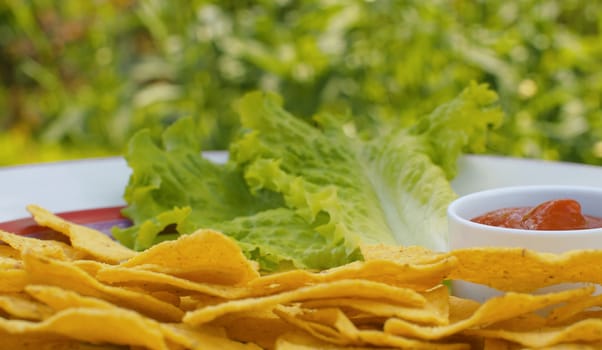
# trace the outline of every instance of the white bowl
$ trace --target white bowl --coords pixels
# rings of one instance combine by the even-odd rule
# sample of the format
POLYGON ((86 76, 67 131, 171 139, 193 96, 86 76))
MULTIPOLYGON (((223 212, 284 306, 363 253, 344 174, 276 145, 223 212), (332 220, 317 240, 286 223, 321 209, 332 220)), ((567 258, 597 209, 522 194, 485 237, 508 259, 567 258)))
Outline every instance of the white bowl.
MULTIPOLYGON (((558 231, 517 229, 492 226, 473 222, 471 219, 491 211, 504 208, 514 207, 535 206, 543 202, 556 199, 574 199, 581 204, 583 214, 602 218, 602 188, 595 187, 542 185, 536 186, 505 187, 477 192, 460 197, 450 204, 448 208, 448 224, 449 250, 472 247, 520 247, 542 252, 559 253, 577 249, 602 249, 602 228, 558 231)), ((452 287, 455 295, 481 301, 502 293, 484 286, 461 281, 452 281, 452 287)))

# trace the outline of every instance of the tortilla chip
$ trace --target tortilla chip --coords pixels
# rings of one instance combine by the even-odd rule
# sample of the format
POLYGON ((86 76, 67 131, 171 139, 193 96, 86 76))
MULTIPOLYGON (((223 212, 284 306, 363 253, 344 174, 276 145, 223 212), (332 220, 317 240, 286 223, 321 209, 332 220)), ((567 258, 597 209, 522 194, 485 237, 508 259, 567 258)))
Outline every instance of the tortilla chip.
POLYGON ((517 317, 498 322, 487 327, 489 328, 496 329, 503 329, 509 331, 523 331, 537 329, 542 328, 547 326, 548 321, 547 317, 546 317, 534 312, 535 313, 528 313, 517 316, 517 317))
POLYGON ((452 338, 448 342, 444 341, 440 342, 434 342, 414 339, 379 331, 369 330, 365 331, 360 329, 359 334, 360 342, 364 344, 371 344, 379 347, 386 346, 394 347, 404 349, 420 349, 463 350, 467 350, 471 349, 471 344, 460 342, 452 338))
POLYGON ((209 306, 219 304, 227 301, 227 299, 200 294, 196 294, 192 295, 186 295, 180 297, 180 306, 179 304, 180 309, 186 312, 188 311, 192 311, 209 306))
POLYGON ((187 312, 183 319, 185 323, 195 326, 202 324, 229 313, 261 309, 270 309, 280 304, 319 298, 361 297, 388 300, 401 305, 422 306, 427 302, 424 296, 411 289, 394 287, 383 283, 361 280, 341 280, 327 283, 313 285, 269 296, 229 301, 218 305, 210 306, 191 312, 187 312))
POLYGON ((394 334, 429 340, 439 339, 456 334, 469 328, 474 327, 491 324, 509 319, 538 310, 551 305, 555 305, 564 302, 590 294, 594 291, 594 287, 586 287, 561 292, 538 295, 523 294, 510 292, 502 296, 493 298, 484 303, 473 313, 469 317, 455 321, 446 326, 426 327, 414 324, 398 319, 392 318, 387 320, 385 324, 385 331, 394 334))
POLYGON ((0 240, 15 250, 19 252, 19 254, 26 250, 33 250, 40 254, 62 260, 71 260, 84 257, 84 255, 76 251, 71 247, 63 242, 51 240, 44 240, 31 237, 23 236, 7 232, 0 230, 0 240))
POLYGON ((2 348, 14 350, 125 350, 122 346, 109 344, 105 345, 87 343, 61 336, 45 334, 28 334, 26 337, 21 334, 12 334, 0 331, 0 338, 2 341, 2 348))
POLYGON ((153 350, 168 350, 165 340, 161 331, 159 323, 131 311, 122 309, 118 313, 114 310, 87 308, 74 308, 61 311, 41 322, 33 322, 17 320, 10 320, 0 319, 0 331, 16 335, 26 336, 40 334, 52 334, 64 336, 81 341, 97 343, 106 343, 146 347, 153 350))
POLYGON ((483 345, 483 350, 518 350, 516 344, 513 344, 504 340, 498 339, 488 338, 484 340, 483 345))
POLYGON ((0 270, 0 292, 9 293, 14 293, 21 292, 29 282, 29 277, 26 271, 20 268, 5 268, 0 270))
POLYGON ((120 306, 127 307, 159 320, 170 321, 179 321, 184 313, 180 309, 172 305, 159 300, 147 294, 110 286, 102 284, 82 270, 67 262, 52 259, 33 254, 27 253, 23 255, 25 267, 31 283, 53 285, 62 288, 68 289, 83 295, 103 299, 120 306))
POLYGON ((328 299, 312 300, 301 304, 302 308, 315 309, 328 308, 335 307, 344 310, 353 310, 357 312, 361 312, 360 317, 366 321, 367 315, 374 316, 379 316, 371 319, 380 319, 392 317, 403 319, 408 321, 425 325, 443 325, 448 323, 448 319, 432 311, 425 308, 417 308, 395 305, 388 303, 375 300, 354 298, 342 298, 338 299, 328 299))
MULTIPOLYGON (((596 342, 594 343, 571 343, 559 344, 540 348, 537 350, 597 350, 602 349, 602 342, 596 342)), ((519 350, 525 350, 523 348, 519 350)))
POLYGON ((23 265, 20 259, 16 258, 4 257, 0 257, 0 269, 19 269, 23 268, 23 265))
POLYGON ((118 266, 112 266, 98 270, 95 276, 98 280, 103 282, 125 286, 138 285, 143 285, 150 290, 163 290, 177 292, 184 294, 200 293, 226 299, 236 299, 248 296, 252 294, 249 289, 243 286, 238 287, 225 285, 197 282, 163 273, 133 268, 129 268, 118 266))
POLYGON ((284 333, 296 330, 296 327, 284 321, 270 310, 258 310, 254 311, 226 315, 215 320, 210 324, 223 328, 229 338, 242 342, 250 342, 258 345, 266 349, 272 349, 278 337, 284 333))
POLYGON ((5 294, 0 296, 0 310, 2 310, 13 318, 29 320, 41 320, 53 315, 53 310, 46 305, 33 300, 25 294, 5 294))
POLYGON ((549 313, 547 321, 545 325, 550 326, 564 326, 576 323, 583 320, 590 319, 602 319, 602 310, 598 307, 594 307, 594 308, 582 311, 575 314, 565 319, 560 322, 558 320, 550 319, 550 315, 549 313))
POLYGON ((94 277, 97 275, 98 271, 109 266, 115 266, 104 263, 92 260, 77 260, 72 262, 73 266, 74 266, 84 271, 90 275, 90 276, 94 277))
POLYGON ((279 305, 274 310, 275 313, 288 322, 311 334, 318 339, 331 343, 341 345, 352 345, 356 343, 358 338, 357 335, 358 330, 355 326, 340 309, 334 308, 330 308, 315 310, 279 305))
POLYGON ((549 313, 547 321, 549 325, 556 325, 561 324, 574 317, 579 313, 584 311, 593 307, 598 307, 602 306, 602 293, 597 295, 585 296, 582 298, 576 299, 569 302, 554 309, 549 313))
POLYGON ((462 280, 484 285, 504 291, 529 292, 548 286, 563 283, 578 282, 602 284, 602 250, 584 250, 572 251, 561 254, 542 253, 520 248, 509 248, 491 247, 489 248, 470 248, 455 250, 448 254, 458 259, 458 265, 449 276, 450 279, 462 280))
POLYGON ((221 350, 225 349, 232 350, 260 350, 263 348, 251 343, 243 343, 232 340, 228 338, 224 330, 220 328, 208 326, 192 328, 179 324, 162 324, 161 329, 166 338, 174 343, 182 346, 187 349, 196 350, 221 350))
POLYGON ((246 258, 234 240, 218 232, 210 230, 200 230, 188 235, 184 235, 173 241, 164 241, 152 247, 120 265, 124 267, 135 267, 185 278, 193 281, 227 285, 242 284, 259 277, 258 265, 246 258))
POLYGON ((83 296, 73 291, 54 286, 44 285, 29 285, 25 287, 25 291, 34 298, 42 302, 57 311, 64 310, 70 308, 78 307, 95 308, 100 309, 102 308, 111 309, 117 306, 98 298, 83 296))
POLYGON ((380 260, 394 261, 401 264, 408 263, 418 265, 433 264, 448 259, 448 254, 445 253, 435 252, 427 248, 419 246, 401 246, 385 244, 373 244, 369 245, 363 244, 361 247, 361 251, 365 261, 380 260))
POLYGON ((0 231, 0 261, 0 344, 16 344, 11 349, 54 346, 60 349, 116 348, 181 350, 188 349, 347 349, 385 348, 523 350, 527 348, 563 350, 602 346, 602 296, 592 296, 594 286, 536 295, 514 292, 481 303, 451 295, 442 281, 451 277, 492 286, 522 291, 538 289, 549 284, 598 281, 602 267, 596 263, 602 256, 599 251, 577 251, 557 255, 510 248, 477 248, 438 253, 425 248, 376 245, 362 247, 365 260, 322 271, 295 270, 260 276, 257 263, 248 261, 235 241, 219 232, 203 230, 158 244, 141 253, 124 250, 115 251, 102 233, 70 223, 36 206, 29 208, 38 220, 68 237, 73 246, 58 241, 34 239, 0 231))
POLYGON ((449 319, 450 323, 456 322, 467 318, 471 316, 481 305, 479 302, 469 299, 462 298, 450 295, 449 300, 449 319))
MULTIPOLYGON (((20 252, 9 245, 5 244, 0 244, 0 257, 4 258, 17 259, 20 257, 20 252)), ((0 232, 2 232, 1 229, 0 232)))
POLYGON ((587 319, 564 327, 547 327, 529 331, 509 331, 502 329, 477 329, 464 331, 464 334, 489 338, 501 339, 513 342, 529 348, 540 348, 558 345, 564 343, 585 342, 583 343, 602 342, 602 319, 587 319))
MULTIPOLYGON (((292 332, 288 332, 279 337, 274 348, 276 350, 363 350, 374 349, 374 347, 352 346, 342 346, 323 341, 316 338, 305 332, 294 331, 292 332)), ((378 350, 390 350, 394 348, 379 347, 378 350)))
POLYGON ((340 310, 332 309, 321 310, 308 317, 307 315, 294 309, 279 306, 274 311, 291 323, 306 331, 316 338, 329 343, 346 346, 346 347, 353 346, 370 345, 379 347, 392 347, 404 349, 440 349, 444 350, 459 349, 470 349, 469 344, 455 343, 436 343, 403 337, 385 333, 379 330, 361 330, 355 327, 353 323, 348 320, 340 310))
MULTIPOLYGON (((400 305, 396 305, 386 301, 353 297, 345 298, 334 298, 304 301, 301 305, 303 308, 314 309, 321 308, 336 307, 344 310, 350 309, 364 313, 363 320, 367 320, 366 315, 379 316, 379 319, 393 317, 424 325, 444 325, 449 323, 449 296, 447 287, 441 286, 422 294, 426 297, 427 303, 421 307, 412 307, 400 305)), ((356 318, 352 321, 357 324, 356 318)))
POLYGON ((408 288, 420 291, 427 290, 440 284, 443 279, 450 274, 457 264, 455 258, 443 258, 433 263, 423 264, 414 264, 407 262, 403 262, 384 260, 372 260, 363 262, 359 261, 319 272, 313 272, 305 270, 294 270, 263 276, 250 282, 248 286, 255 296, 267 295, 294 289, 309 285, 347 279, 359 279, 385 283, 395 287, 408 288))
POLYGON ((448 262, 452 261, 448 259, 437 265, 420 266, 394 263, 383 261, 374 261, 367 263, 354 263, 337 268, 320 272, 313 272, 305 270, 295 270, 263 276, 252 280, 245 286, 237 289, 233 288, 221 288, 217 285, 203 284, 196 284, 188 280, 175 278, 165 273, 156 273, 116 267, 108 267, 99 272, 97 278, 112 283, 130 281, 135 281, 166 284, 178 288, 205 293, 226 298, 255 297, 269 295, 314 284, 345 279, 355 279, 372 280, 402 287, 418 287, 423 290, 441 280, 441 276, 449 273, 450 266, 448 262))
POLYGON ((45 209, 35 205, 30 205, 26 207, 32 215, 34 219, 39 225, 47 227, 65 235, 70 239, 71 245, 75 248, 92 256, 104 262, 111 263, 118 263, 134 257, 137 253, 115 241, 108 236, 101 232, 82 225, 78 225, 63 219, 53 214, 45 209))

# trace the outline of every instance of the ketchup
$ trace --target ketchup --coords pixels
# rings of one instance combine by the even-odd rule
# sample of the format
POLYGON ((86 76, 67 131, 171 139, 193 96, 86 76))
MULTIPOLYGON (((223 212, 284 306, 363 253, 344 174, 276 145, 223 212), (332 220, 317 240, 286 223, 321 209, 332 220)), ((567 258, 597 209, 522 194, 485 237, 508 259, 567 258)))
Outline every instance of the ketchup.
POLYGON ((602 218, 582 214, 581 210, 581 206, 577 201, 570 199, 558 199, 544 202, 534 207, 524 207, 506 208, 495 210, 474 218, 471 221, 492 226, 511 228, 534 230, 573 230, 597 228, 602 227, 602 218))

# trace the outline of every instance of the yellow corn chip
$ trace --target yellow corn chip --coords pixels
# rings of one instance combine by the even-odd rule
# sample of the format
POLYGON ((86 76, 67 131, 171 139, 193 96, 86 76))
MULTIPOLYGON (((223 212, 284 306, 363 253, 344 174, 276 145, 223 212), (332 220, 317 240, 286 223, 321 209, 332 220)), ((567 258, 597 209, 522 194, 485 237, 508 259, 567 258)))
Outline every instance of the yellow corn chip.
POLYGON ((301 304, 302 308, 315 309, 334 307, 346 310, 352 310, 361 312, 361 316, 364 320, 368 319, 366 315, 377 316, 381 319, 383 318, 394 317, 421 324, 436 325, 443 325, 448 323, 447 317, 443 317, 435 312, 421 307, 410 307, 393 304, 375 300, 355 298, 340 298, 335 299, 328 299, 310 300, 301 304))
POLYGON ((372 245, 361 245, 361 251, 365 261, 376 260, 383 260, 394 261, 401 264, 406 263, 417 265, 432 264, 448 259, 448 254, 445 253, 435 252, 427 248, 419 246, 400 246, 384 244, 374 244, 372 245))
POLYGON ((180 296, 180 302, 179 306, 181 310, 186 311, 193 311, 210 305, 214 305, 219 304, 226 301, 227 299, 211 296, 203 294, 196 294, 194 295, 186 295, 180 296))
MULTIPOLYGON (((560 344, 549 346, 538 348, 538 350, 597 350, 602 349, 602 342, 595 342, 593 343, 568 343, 560 344)), ((515 349, 525 350, 525 347, 518 347, 515 349)))
POLYGON ((427 290, 440 284, 443 279, 450 274, 456 265, 456 259, 447 257, 432 263, 422 264, 412 264, 408 262, 403 262, 384 260, 373 260, 362 262, 355 262, 320 272, 313 272, 305 270, 294 270, 263 276, 250 282, 248 286, 256 296, 272 294, 313 284, 348 279, 355 279, 368 280, 388 284, 392 286, 411 288, 415 290, 427 290))
MULTIPOLYGON (((318 339, 305 332, 297 331, 293 331, 285 333, 279 337, 274 347, 275 350, 365 350, 374 349, 374 347, 356 346, 343 346, 334 344, 324 341, 318 339)), ((378 350, 390 350, 395 349, 388 347, 379 347, 378 350)))
POLYGON ((385 324, 385 331, 394 334, 429 340, 440 339, 460 332, 471 327, 491 324, 516 317, 522 314, 526 314, 543 308, 552 305, 554 305, 587 295, 592 294, 594 287, 586 287, 584 288, 576 289, 559 292, 540 295, 521 294, 510 292, 502 296, 490 299, 479 307, 475 312, 465 319, 458 320, 445 326, 426 327, 414 324, 395 318, 388 319, 385 324))
POLYGON ((458 265, 448 278, 452 279, 463 280, 488 286, 505 291, 528 292, 552 285, 571 282, 580 282, 602 284, 602 250, 586 250, 572 251, 561 254, 542 253, 520 248, 506 248, 492 247, 490 248, 470 248, 455 250, 449 253, 458 259, 458 265))
POLYGON ((498 329, 502 329, 510 331, 523 331, 537 329, 547 326, 548 321, 546 317, 536 313, 526 313, 528 314, 523 314, 516 317, 505 320, 494 324, 487 327, 498 329))
POLYGON ((83 295, 103 299, 120 306, 127 307, 160 320, 171 321, 179 321, 184 313, 180 309, 172 305, 159 300, 147 294, 136 292, 130 290, 104 285, 93 278, 84 271, 67 262, 47 258, 32 254, 26 253, 23 256, 26 270, 32 283, 37 284, 45 284, 52 285, 74 291, 83 295))
POLYGON ((13 269, 9 268, 0 269, 0 293, 12 293, 21 292, 29 282, 29 278, 26 271, 20 268, 13 269))
MULTIPOLYGON (((18 259, 20 256, 20 252, 9 245, 5 244, 0 244, 0 257, 5 258, 18 259)), ((2 235, 1 231, 0 229, 0 235, 2 235)), ((1 239, 0 239, 1 242, 3 240, 1 239)))
POLYGON ((63 235, 42 240, 0 231, 0 348, 21 349, 148 349, 152 350, 221 349, 366 349, 370 348, 523 350, 530 349, 565 350, 599 348, 602 344, 602 296, 592 296, 594 285, 545 294, 526 294, 554 283, 602 283, 602 252, 595 250, 583 250, 560 254, 541 253, 517 248, 473 248, 441 253, 417 246, 399 247, 380 244, 361 247, 364 260, 323 271, 295 270, 260 276, 257 264, 246 258, 235 241, 219 232, 203 229, 177 239, 160 243, 139 254, 123 247, 100 232, 67 221, 37 206, 29 206, 29 210, 39 224, 59 232, 63 235), (483 303, 452 296, 441 281, 452 278, 478 283, 511 292, 483 303))
POLYGON ((488 338, 483 341, 483 350, 518 350, 518 345, 499 339, 488 338))
POLYGON ((586 343, 597 342, 602 342, 602 319, 587 319, 564 327, 547 327, 529 331, 509 331, 501 329, 477 329, 464 331, 465 334, 489 338, 502 339, 516 343, 526 347, 535 348, 539 348, 553 346, 565 343, 582 342, 586 343))
POLYGON ((46 318, 53 314, 53 310, 46 305, 40 303, 32 300, 27 295, 21 294, 5 294, 0 296, 0 310, 3 310, 13 318, 32 320, 41 320, 46 318))
POLYGON ((152 247, 120 265, 124 267, 137 267, 153 271, 169 274, 199 282, 206 282, 218 284, 242 284, 259 277, 257 264, 247 259, 238 245, 230 238, 218 232, 210 230, 200 230, 188 235, 184 235, 173 241, 164 241, 152 247))
POLYGON ((420 349, 463 350, 467 350, 471 349, 471 344, 460 342, 453 339, 448 342, 450 343, 442 342, 436 342, 424 341, 395 335, 380 331, 368 330, 359 330, 359 339, 361 344, 370 344, 378 347, 387 346, 405 349, 420 349))
POLYGON ((25 336, 22 334, 12 334, 0 331, 1 344, 3 349, 18 350, 123 350, 122 346, 109 344, 105 345, 96 344, 92 344, 71 339, 66 337, 46 334, 28 334, 25 336))
POLYGON ((37 223, 42 226, 48 227, 67 236, 70 240, 72 246, 104 262, 111 263, 118 263, 136 256, 136 252, 120 244, 101 232, 82 225, 75 224, 63 219, 40 207, 35 205, 29 205, 27 208, 37 223))
POLYGON ((478 310, 481 305, 479 302, 469 299, 461 298, 451 295, 449 298, 449 319, 450 323, 457 322, 461 320, 465 319, 469 317, 478 310))
POLYGON ((48 285, 32 285, 25 286, 25 291, 34 298, 42 302, 57 311, 75 307, 80 307, 95 308, 99 309, 104 308, 108 309, 117 307, 116 306, 99 298, 87 297, 70 290, 48 285))
POLYGON ((323 309, 317 310, 301 309, 297 307, 286 307, 282 305, 278 305, 274 310, 275 313, 288 322, 306 331, 318 339, 331 343, 341 345, 350 345, 355 344, 358 340, 358 331, 354 324, 338 309, 323 309))
POLYGON ((77 260, 72 262, 72 265, 84 271, 90 275, 94 277, 97 275, 98 271, 104 268, 111 266, 116 266, 92 260, 77 260))
POLYGON ((27 336, 31 334, 51 334, 60 335, 85 342, 118 344, 136 346, 141 346, 154 350, 168 350, 165 340, 161 331, 160 324, 129 310, 117 310, 85 308, 73 308, 61 311, 40 322, 0 319, 0 331, 16 335, 27 336))
POLYGON ((385 284, 371 281, 359 280, 341 280, 322 284, 318 284, 264 297, 235 300, 212 306, 186 313, 184 317, 184 322, 193 326, 208 322, 216 318, 229 313, 261 309, 270 309, 279 304, 312 299, 349 297, 380 298, 384 300, 389 300, 402 305, 422 306, 426 304, 425 297, 412 289, 395 287, 385 284))
POLYGON ((172 324, 162 324, 161 327, 163 333, 167 339, 188 349, 195 350, 261 350, 260 346, 250 343, 243 343, 232 340, 228 338, 224 330, 219 328, 207 326, 192 328, 180 324, 176 325, 172 324))
POLYGON ((552 310, 551 311, 548 316, 548 324, 553 325, 562 323, 569 319, 573 318, 575 316, 579 313, 590 308, 602 306, 602 294, 597 294, 599 295, 585 296, 585 297, 573 300, 552 310))
POLYGON ((329 310, 321 315, 315 315, 309 319, 305 319, 298 317, 300 313, 293 311, 289 308, 280 306, 273 310, 288 321, 311 334, 318 339, 332 344, 345 345, 346 347, 371 345, 379 348, 384 347, 391 347, 403 349, 425 349, 460 350, 470 349, 469 344, 457 343, 437 343, 408 338, 385 333, 379 330, 361 330, 355 327, 345 316, 342 312, 335 310, 329 310))
MULTIPOLYGON (((444 325, 449 323, 449 298, 448 289, 443 285, 423 294, 428 302, 423 307, 413 307, 393 304, 382 300, 364 299, 355 297, 343 298, 335 298, 311 300, 303 302, 300 306, 311 309, 334 307, 359 311, 366 315, 378 316, 382 318, 394 317, 425 325, 444 325)), ((355 319, 353 323, 358 323, 355 319)))
POLYGON ((70 260, 83 257, 83 254, 76 252, 73 248, 62 242, 51 240, 44 240, 31 237, 28 237, 10 233, 0 230, 0 240, 19 252, 23 252, 25 250, 33 250, 43 255, 63 260, 70 260))
POLYGON ((147 289, 155 289, 171 291, 186 291, 200 293, 228 299, 236 299, 251 295, 249 288, 208 283, 197 282, 163 273, 134 268, 130 268, 118 266, 112 266, 103 268, 97 271, 95 277, 100 281, 113 284, 128 285, 137 285, 144 284, 147 289))
POLYGON ((244 312, 222 316, 211 323, 213 325, 218 326, 223 328, 229 338, 242 342, 250 342, 258 345, 266 349, 272 349, 278 337, 287 332, 295 330, 296 328, 279 317, 270 310, 253 310, 255 311, 244 312))
POLYGON ((4 257, 0 257, 0 269, 19 269, 23 267, 21 260, 17 258, 4 257))

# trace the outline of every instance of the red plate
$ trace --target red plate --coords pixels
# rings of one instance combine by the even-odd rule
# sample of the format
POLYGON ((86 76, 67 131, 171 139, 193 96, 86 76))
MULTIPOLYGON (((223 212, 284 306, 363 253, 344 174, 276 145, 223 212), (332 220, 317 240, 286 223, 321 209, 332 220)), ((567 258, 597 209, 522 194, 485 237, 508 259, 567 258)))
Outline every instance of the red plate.
MULTIPOLYGON (((82 210, 58 213, 56 215, 71 222, 87 226, 100 231, 110 236, 112 228, 116 226, 123 228, 131 225, 131 221, 121 214, 122 205, 116 207, 111 207, 82 210)), ((35 236, 41 238, 55 238, 55 233, 51 230, 45 227, 40 226, 31 218, 24 218, 0 223, 0 230, 13 233, 31 236, 35 236)))

